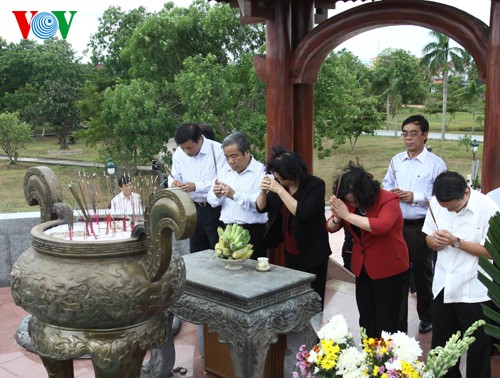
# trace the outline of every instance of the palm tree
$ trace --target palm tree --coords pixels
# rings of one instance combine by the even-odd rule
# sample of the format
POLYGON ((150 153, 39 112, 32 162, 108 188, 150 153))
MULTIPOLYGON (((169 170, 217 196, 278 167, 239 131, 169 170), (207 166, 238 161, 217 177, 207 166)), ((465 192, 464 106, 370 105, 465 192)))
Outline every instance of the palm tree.
POLYGON ((457 94, 459 99, 472 114, 472 135, 474 134, 476 118, 479 120, 481 117, 476 117, 476 113, 480 112, 484 113, 485 101, 485 84, 479 84, 477 67, 472 57, 468 52, 464 51, 463 54, 463 65, 467 78, 467 86, 460 89, 457 94))
POLYGON ((458 47, 449 47, 449 37, 436 31, 431 31, 430 33, 436 40, 428 44, 423 48, 422 52, 424 55, 422 58, 421 63, 429 69, 431 75, 437 75, 441 74, 443 79, 442 119, 441 138, 445 139, 446 123, 446 110, 448 91, 448 74, 450 70, 454 70, 456 72, 463 72, 463 54, 464 50, 458 47))

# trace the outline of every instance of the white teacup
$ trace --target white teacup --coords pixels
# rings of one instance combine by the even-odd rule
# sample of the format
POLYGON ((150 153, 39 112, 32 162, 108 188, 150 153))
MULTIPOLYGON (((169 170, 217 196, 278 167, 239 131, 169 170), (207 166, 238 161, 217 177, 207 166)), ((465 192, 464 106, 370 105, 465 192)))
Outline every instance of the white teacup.
POLYGON ((266 257, 259 257, 257 260, 257 269, 262 270, 268 270, 270 267, 269 263, 269 259, 266 257))

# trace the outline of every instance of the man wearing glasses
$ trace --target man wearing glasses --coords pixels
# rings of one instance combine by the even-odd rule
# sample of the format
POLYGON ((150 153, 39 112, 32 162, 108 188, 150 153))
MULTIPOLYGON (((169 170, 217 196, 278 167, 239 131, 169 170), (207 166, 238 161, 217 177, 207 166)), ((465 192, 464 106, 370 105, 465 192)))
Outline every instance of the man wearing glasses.
MULTIPOLYGON (((382 184, 383 188, 397 194, 400 199, 400 205, 404 220, 403 235, 409 251, 410 261, 414 276, 417 295, 417 311, 420 320, 419 333, 429 333, 432 329, 431 307, 432 299, 432 281, 433 273, 432 250, 426 245, 425 234, 421 231, 427 213, 428 203, 432 196, 432 190, 435 178, 442 172, 446 170, 446 166, 443 160, 425 148, 429 129, 429 122, 421 115, 412 115, 403 121, 401 134, 407 151, 396 154, 389 163, 388 170, 382 184)), ((402 314, 407 310, 401 309, 402 314)))

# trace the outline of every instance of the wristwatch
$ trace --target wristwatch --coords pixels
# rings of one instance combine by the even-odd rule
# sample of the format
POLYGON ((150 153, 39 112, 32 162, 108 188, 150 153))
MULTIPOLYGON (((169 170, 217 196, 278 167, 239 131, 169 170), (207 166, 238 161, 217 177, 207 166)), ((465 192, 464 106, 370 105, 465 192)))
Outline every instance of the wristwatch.
POLYGON ((458 248, 460 248, 461 243, 461 239, 457 237, 453 244, 453 247, 458 248))

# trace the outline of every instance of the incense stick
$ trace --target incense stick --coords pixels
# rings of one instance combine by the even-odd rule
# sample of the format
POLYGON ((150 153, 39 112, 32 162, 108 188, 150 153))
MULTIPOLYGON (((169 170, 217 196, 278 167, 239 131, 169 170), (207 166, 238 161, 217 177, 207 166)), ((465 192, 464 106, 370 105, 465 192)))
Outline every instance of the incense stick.
POLYGON ((432 218, 435 224, 437 230, 439 230, 439 228, 431 206, 429 201, 426 195, 424 195, 424 199, 427 206, 430 212, 432 218))
POLYGON ((215 168, 216 178, 218 182, 218 173, 217 162, 215 152, 214 146, 215 145, 211 144, 212 155, 214 162, 214 170, 215 168))
POLYGON ((396 186, 397 187, 399 188, 399 185, 397 180, 395 167, 393 161, 393 159, 391 159, 390 162, 390 166, 392 171, 396 186))

